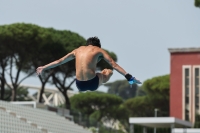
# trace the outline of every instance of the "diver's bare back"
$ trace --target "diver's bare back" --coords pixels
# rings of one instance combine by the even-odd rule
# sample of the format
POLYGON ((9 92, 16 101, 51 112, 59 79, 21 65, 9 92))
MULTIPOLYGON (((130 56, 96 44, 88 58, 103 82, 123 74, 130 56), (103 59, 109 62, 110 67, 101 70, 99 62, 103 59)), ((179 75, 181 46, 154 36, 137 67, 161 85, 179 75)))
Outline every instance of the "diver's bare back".
POLYGON ((78 48, 75 50, 76 66, 76 78, 81 81, 86 81, 91 79, 95 77, 96 73, 95 74, 96 66, 96 65, 98 61, 99 56, 101 55, 101 50, 103 50, 99 48, 94 46, 88 45, 90 46, 82 46, 78 48))

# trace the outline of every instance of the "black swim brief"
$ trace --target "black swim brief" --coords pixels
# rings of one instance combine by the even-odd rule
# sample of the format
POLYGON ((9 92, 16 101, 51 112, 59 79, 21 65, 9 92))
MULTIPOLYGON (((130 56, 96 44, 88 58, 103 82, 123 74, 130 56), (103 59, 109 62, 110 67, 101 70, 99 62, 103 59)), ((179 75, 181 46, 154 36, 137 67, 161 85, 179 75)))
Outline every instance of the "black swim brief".
POLYGON ((80 81, 76 79, 76 85, 80 92, 81 91, 88 91, 86 90, 94 91, 98 88, 99 84, 99 77, 96 75, 93 79, 85 81, 80 81))

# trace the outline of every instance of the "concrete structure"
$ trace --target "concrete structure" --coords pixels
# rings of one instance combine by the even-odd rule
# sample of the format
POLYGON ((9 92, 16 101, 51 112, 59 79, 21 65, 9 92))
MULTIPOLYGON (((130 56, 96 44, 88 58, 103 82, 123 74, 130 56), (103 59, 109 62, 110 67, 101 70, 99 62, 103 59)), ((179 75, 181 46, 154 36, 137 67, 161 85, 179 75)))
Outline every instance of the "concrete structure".
POLYGON ((175 128, 177 129, 173 129, 173 133, 200 133, 200 129, 183 129, 175 128))
MULTIPOLYGON (((61 104, 64 104, 65 102, 65 100, 61 92, 56 88, 49 88, 45 87, 44 92, 42 96, 42 97, 44 101, 44 103, 42 104, 46 105, 57 106, 61 104)), ((37 102, 39 101, 40 92, 41 88, 41 86, 37 86, 24 84, 20 84, 20 87, 24 87, 22 88, 29 90, 31 92, 33 91, 38 95, 34 96, 33 97, 34 92, 33 94, 28 96, 28 98, 29 98, 33 99, 31 100, 37 102)), ((79 93, 80 92, 76 92, 74 91, 68 90, 67 93, 68 97, 70 97, 74 95, 79 93)), ((10 83, 9 85, 11 85, 10 83)))
POLYGON ((87 128, 83 128, 83 127, 76 124, 74 122, 64 118, 54 112, 49 111, 42 109, 34 108, 27 106, 23 106, 15 104, 12 104, 8 102, 2 101, 0 99, 0 133, 92 133, 87 128))
POLYGON ((200 84, 199 86, 200 80, 200 48, 176 48, 170 49, 172 48, 169 49, 170 55, 170 115, 171 117, 175 117, 180 119, 190 121, 193 123, 195 122, 195 115, 196 113, 200 113, 200 98, 199 100, 200 92, 200 84))
POLYGON ((130 119, 129 117, 130 129, 130 133, 134 133, 134 125, 138 125, 143 126, 143 133, 147 133, 146 128, 146 127, 155 128, 153 127, 160 128, 171 128, 171 133, 174 133, 174 128, 188 128, 192 127, 192 123, 187 121, 185 121, 172 117, 139 117, 141 118, 135 117, 136 118, 132 117, 130 119))

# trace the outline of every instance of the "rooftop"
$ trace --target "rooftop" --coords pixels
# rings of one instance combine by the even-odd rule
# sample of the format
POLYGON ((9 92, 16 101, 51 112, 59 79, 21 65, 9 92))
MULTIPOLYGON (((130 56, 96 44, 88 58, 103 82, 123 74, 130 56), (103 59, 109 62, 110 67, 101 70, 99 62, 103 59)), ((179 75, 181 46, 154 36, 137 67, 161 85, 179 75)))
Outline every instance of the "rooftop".
POLYGON ((172 117, 133 117, 129 118, 129 123, 132 124, 140 125, 146 127, 171 127, 172 123, 173 124, 175 128, 179 128, 192 127, 192 123, 187 121, 185 121, 172 117))
POLYGON ((179 52, 183 53, 184 51, 184 53, 191 52, 200 52, 200 46, 199 48, 195 48, 191 47, 192 48, 170 48, 167 50, 171 53, 181 53, 179 52))

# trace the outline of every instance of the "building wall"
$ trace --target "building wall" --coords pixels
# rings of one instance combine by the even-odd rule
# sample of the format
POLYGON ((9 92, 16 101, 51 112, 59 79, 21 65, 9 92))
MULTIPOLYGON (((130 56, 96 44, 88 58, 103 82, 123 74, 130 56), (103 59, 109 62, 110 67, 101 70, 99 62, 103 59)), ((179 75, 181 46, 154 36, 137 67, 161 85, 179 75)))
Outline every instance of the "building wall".
MULTIPOLYGON (((180 119, 184 119, 183 114, 184 116, 183 108, 185 101, 183 101, 183 90, 184 92, 183 85, 183 66, 190 67, 191 67, 191 71, 194 65, 200 65, 200 52, 182 53, 178 52, 180 53, 171 53, 170 60, 170 116, 172 116, 180 119)), ((194 113, 193 102, 194 102, 192 98, 193 90, 189 90, 191 91, 190 94, 190 103, 191 101, 190 108, 190 115, 191 121, 194 121, 194 113)), ((191 83, 190 89, 191 88, 193 88, 191 83)), ((191 80, 192 82, 192 79, 191 80)))

